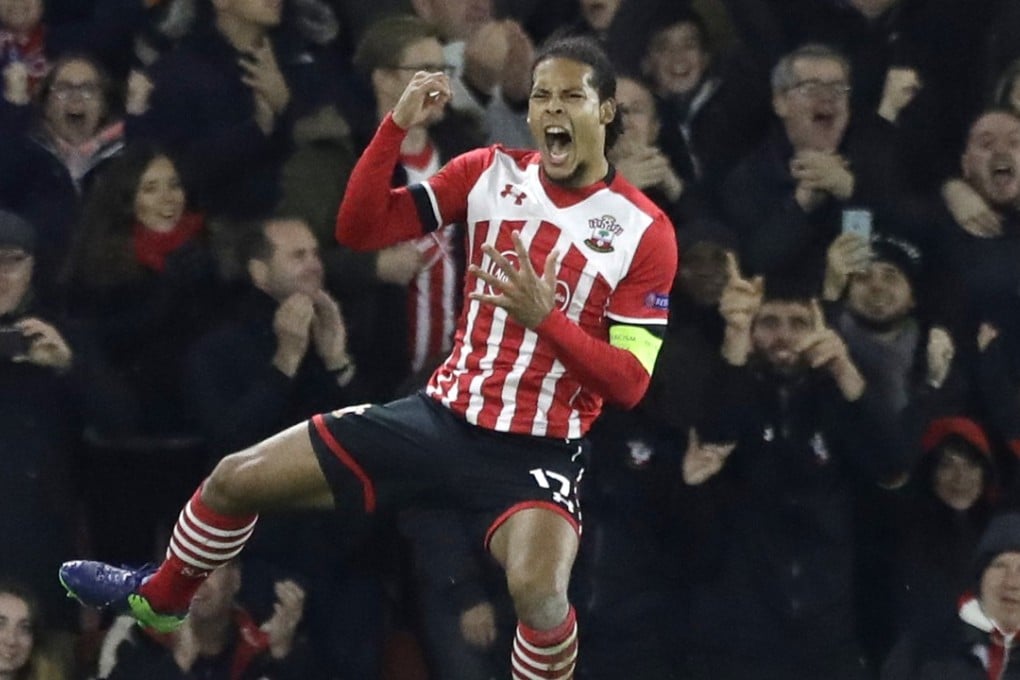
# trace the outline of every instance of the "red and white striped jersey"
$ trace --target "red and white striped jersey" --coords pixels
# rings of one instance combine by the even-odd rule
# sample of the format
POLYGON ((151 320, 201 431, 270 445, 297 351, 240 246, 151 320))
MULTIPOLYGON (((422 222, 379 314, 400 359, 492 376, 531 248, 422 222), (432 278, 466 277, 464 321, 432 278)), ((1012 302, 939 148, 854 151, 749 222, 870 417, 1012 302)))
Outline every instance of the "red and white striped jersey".
MULTIPOLYGON (((676 260, 675 233, 667 217, 646 197, 617 174, 584 189, 568 190, 546 180, 540 171, 540 154, 532 151, 510 151, 493 146, 458 157, 413 191, 425 229, 457 222, 467 225, 467 260, 488 271, 497 272, 480 247, 488 243, 514 264, 517 259, 510 232, 519 231, 536 271, 542 273, 547 255, 555 248, 560 254, 556 278, 556 302, 566 317, 593 336, 608 341, 609 321, 638 325, 665 325, 676 260)), ((473 424, 493 430, 559 438, 577 438, 585 434, 601 409, 602 399, 572 378, 547 342, 509 317, 503 309, 467 299, 467 292, 484 290, 489 286, 471 275, 465 281, 465 301, 451 354, 432 376, 426 392, 473 424)))

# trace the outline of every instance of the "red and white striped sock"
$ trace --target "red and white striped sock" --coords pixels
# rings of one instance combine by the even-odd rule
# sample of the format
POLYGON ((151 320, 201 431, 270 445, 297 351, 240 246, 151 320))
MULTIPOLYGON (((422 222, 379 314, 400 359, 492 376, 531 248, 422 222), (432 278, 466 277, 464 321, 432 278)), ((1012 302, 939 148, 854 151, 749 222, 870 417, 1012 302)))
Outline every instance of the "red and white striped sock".
POLYGON ((554 629, 547 631, 537 631, 520 622, 518 624, 512 654, 512 680, 570 680, 573 676, 577 655, 577 629, 575 609, 571 607, 565 620, 554 629))
POLYGON ((165 559, 156 572, 143 583, 139 590, 156 612, 185 612, 195 592, 209 574, 238 555, 254 530, 258 515, 228 516, 217 513, 204 504, 201 497, 201 485, 181 512, 173 531, 165 559))

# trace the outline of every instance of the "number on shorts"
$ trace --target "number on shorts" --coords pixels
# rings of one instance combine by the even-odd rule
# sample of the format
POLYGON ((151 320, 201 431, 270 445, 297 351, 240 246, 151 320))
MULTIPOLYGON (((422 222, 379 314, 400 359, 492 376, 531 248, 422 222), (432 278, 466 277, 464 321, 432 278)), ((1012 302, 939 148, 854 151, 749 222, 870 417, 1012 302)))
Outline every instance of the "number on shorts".
POLYGON ((570 513, 575 513, 575 507, 572 498, 572 481, 567 477, 554 471, 537 468, 528 471, 536 481, 539 486, 544 489, 549 489, 553 491, 552 496, 554 501, 566 507, 570 513), (550 479, 559 485, 559 490, 553 490, 554 485, 550 483, 550 479))
POLYGON ((363 404, 354 405, 331 411, 331 416, 338 418, 350 414, 360 415, 373 405, 370 403, 365 403, 363 404))

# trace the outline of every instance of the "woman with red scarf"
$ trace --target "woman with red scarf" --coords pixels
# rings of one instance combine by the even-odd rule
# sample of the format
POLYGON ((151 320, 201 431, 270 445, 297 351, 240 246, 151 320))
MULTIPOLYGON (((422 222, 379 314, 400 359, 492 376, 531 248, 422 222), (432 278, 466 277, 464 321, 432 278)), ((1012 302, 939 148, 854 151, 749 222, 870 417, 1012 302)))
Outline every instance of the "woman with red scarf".
MULTIPOLYGON (((180 485, 190 483, 205 463, 206 451, 193 419, 181 375, 189 347, 227 307, 221 302, 223 289, 207 240, 203 215, 189 210, 176 165, 166 153, 149 145, 129 146, 98 178, 87 200, 61 280, 67 315, 92 332, 96 347, 125 401, 107 421, 121 423, 117 432, 94 425, 86 431, 91 459, 87 467, 96 475, 113 475, 124 481, 117 488, 135 489, 146 475, 159 475, 158 483, 140 485, 170 494, 180 485), (153 465, 153 460, 174 461, 169 465, 153 465)), ((116 499, 95 499, 92 521, 121 526, 118 514, 132 506, 132 522, 96 549, 126 560, 147 558, 154 535, 153 530, 173 508, 162 498, 131 498, 119 493, 116 499), (146 508, 140 517, 136 508, 146 508)), ((91 483, 85 479, 86 497, 91 483)))
POLYGON ((189 210, 177 168, 168 154, 148 145, 131 146, 98 179, 93 193, 89 196, 63 278, 69 315, 86 320, 95 331, 105 357, 132 391, 138 409, 135 434, 158 436, 190 434, 193 430, 179 379, 181 362, 195 335, 207 329, 219 310, 215 302, 221 286, 207 241, 203 215, 189 210))

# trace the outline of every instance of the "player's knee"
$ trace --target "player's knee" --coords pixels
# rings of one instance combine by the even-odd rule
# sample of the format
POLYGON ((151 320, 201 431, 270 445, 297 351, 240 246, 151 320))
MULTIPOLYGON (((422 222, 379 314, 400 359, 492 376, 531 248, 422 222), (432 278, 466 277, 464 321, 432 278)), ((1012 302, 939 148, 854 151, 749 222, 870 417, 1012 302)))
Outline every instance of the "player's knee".
POLYGON ((202 500, 211 509, 222 514, 235 514, 252 511, 247 505, 249 496, 245 490, 247 482, 246 477, 251 466, 245 453, 237 453, 225 457, 219 461, 204 483, 202 491, 202 500))
POLYGON ((530 627, 541 630, 550 629, 560 624, 566 615, 569 608, 567 593, 567 578, 557 576, 558 570, 529 569, 525 567, 507 570, 508 588, 513 600, 518 618, 530 627))

